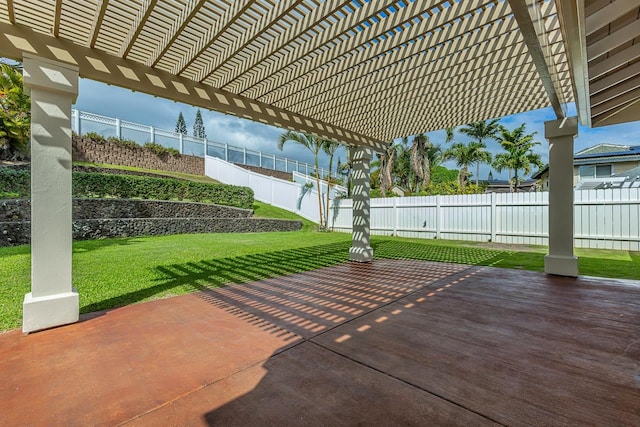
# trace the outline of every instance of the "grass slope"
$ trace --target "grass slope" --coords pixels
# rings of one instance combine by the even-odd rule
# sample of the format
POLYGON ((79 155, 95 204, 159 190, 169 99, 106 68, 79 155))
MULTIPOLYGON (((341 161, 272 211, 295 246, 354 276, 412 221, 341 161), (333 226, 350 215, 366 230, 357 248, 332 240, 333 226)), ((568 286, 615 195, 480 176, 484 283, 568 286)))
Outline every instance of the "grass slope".
MULTIPOLYGON (((96 240, 73 242, 73 283, 80 293, 80 305, 82 313, 111 308, 233 283, 240 283, 315 269, 346 262, 352 235, 339 233, 323 233, 305 231, 293 233, 207 234, 96 240)), ((488 247, 466 242, 423 240, 373 236, 372 244, 376 258, 429 260, 543 271, 544 247, 529 247, 524 251, 501 249, 495 245, 488 247)), ((0 248, 0 331, 19 327, 21 322, 22 301, 30 286, 30 246, 0 248)), ((624 251, 578 250, 581 274, 632 279, 640 279, 640 253, 624 251)))
POLYGON ((148 169, 120 165, 104 164, 84 162, 73 162, 74 165, 103 168, 108 169, 113 169, 127 171, 141 172, 159 175, 159 177, 170 177, 198 182, 209 183, 221 183, 207 176, 182 173, 169 171, 148 169))

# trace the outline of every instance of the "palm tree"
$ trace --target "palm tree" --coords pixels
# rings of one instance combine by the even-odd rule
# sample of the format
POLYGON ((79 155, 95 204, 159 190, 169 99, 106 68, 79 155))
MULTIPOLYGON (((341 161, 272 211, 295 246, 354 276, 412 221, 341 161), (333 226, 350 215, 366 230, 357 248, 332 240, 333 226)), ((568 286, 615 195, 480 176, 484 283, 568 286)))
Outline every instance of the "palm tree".
POLYGON ((337 149, 341 147, 343 144, 333 141, 327 140, 323 140, 322 148, 325 153, 329 156, 329 170, 327 178, 327 188, 325 210, 325 230, 329 230, 329 208, 330 196, 333 161, 334 156, 337 149))
POLYGON ((438 144, 434 145, 429 143, 425 151, 425 158, 428 163, 429 167, 429 172, 428 176, 425 176, 424 185, 426 186, 430 184, 432 179, 432 173, 434 169, 442 163, 443 157, 442 147, 438 144))
POLYGON ((497 170, 495 171, 501 172, 506 169, 508 170, 509 176, 508 180, 510 188, 510 192, 513 192, 512 169, 511 161, 508 153, 501 153, 496 155, 491 165, 497 170))
POLYGON ((458 176, 458 181, 462 189, 465 188, 468 175, 469 175, 468 169, 469 165, 473 164, 476 160, 474 156, 475 148, 470 145, 472 144, 467 145, 457 142, 459 143, 453 143, 451 147, 445 151, 444 158, 448 160, 455 160, 457 165, 460 169, 458 176))
MULTIPOLYGON (((484 139, 495 139, 497 134, 500 130, 500 126, 497 119, 487 121, 479 121, 468 124, 459 129, 460 132, 474 139, 478 144, 479 148, 485 149, 484 139)), ((479 168, 481 163, 491 163, 491 156, 487 151, 486 154, 479 155, 476 164, 476 186, 479 182, 479 168)))
POLYGON ((456 127, 447 127, 446 129, 445 127, 446 135, 445 142, 448 143, 452 142, 454 138, 455 128, 456 127))
POLYGON ((502 153, 495 157, 499 159, 497 165, 494 161, 494 167, 499 170, 498 167, 503 168, 508 168, 513 171, 516 192, 519 180, 518 173, 522 169, 524 176, 532 172, 532 166, 542 167, 543 165, 540 155, 533 152, 532 148, 540 143, 533 140, 536 133, 528 134, 525 133, 526 124, 524 123, 512 131, 502 126, 496 139, 507 153, 502 153))
POLYGON ((393 173, 395 166, 397 151, 397 146, 392 142, 384 153, 379 154, 380 163, 379 168, 380 170, 379 175, 381 196, 385 198, 387 192, 393 185, 394 180, 393 173))
POLYGON ((281 135, 278 144, 278 148, 282 151, 286 142, 290 141, 296 143, 305 147, 313 153, 314 157, 314 171, 316 180, 316 184, 318 196, 319 216, 319 228, 322 229, 324 225, 320 182, 318 158, 320 150, 324 144, 324 140, 313 135, 291 131, 287 131, 281 135))
POLYGON ((420 187, 420 181, 424 182, 425 176, 430 174, 428 162, 425 162, 425 152, 428 141, 428 137, 422 133, 413 138, 411 149, 411 168, 415 174, 415 191, 418 192, 420 187))
POLYGON ((411 167, 415 174, 415 191, 418 192, 429 184, 431 180, 431 170, 440 163, 442 159, 441 152, 441 147, 438 145, 434 146, 429 140, 428 135, 420 134, 414 137, 411 149, 411 167))

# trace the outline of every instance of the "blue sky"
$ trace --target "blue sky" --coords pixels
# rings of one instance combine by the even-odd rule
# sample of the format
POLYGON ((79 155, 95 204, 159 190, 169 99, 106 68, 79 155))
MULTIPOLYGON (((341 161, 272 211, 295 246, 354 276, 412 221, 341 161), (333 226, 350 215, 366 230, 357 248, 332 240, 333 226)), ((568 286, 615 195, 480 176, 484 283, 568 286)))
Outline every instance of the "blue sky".
MULTIPOLYGON (((179 113, 183 112, 190 135, 197 108, 172 101, 147 95, 81 78, 77 101, 74 107, 80 110, 118 118, 128 121, 153 126, 160 129, 173 130, 179 113)), ((313 156, 303 148, 294 144, 285 146, 283 153, 277 149, 277 140, 284 130, 232 116, 201 109, 208 139, 280 156, 313 164, 313 156)), ((600 143, 640 145, 640 122, 594 129, 580 126, 578 137, 575 141, 575 152, 600 143)), ((500 123, 511 130, 525 122, 528 133, 537 132, 536 140, 541 143, 535 150, 542 155, 544 163, 548 158, 548 145, 544 139, 544 122, 555 118, 551 107, 501 118, 500 123)), ((445 131, 436 131, 428 134, 431 141, 446 148, 445 131)), ((499 153, 501 149, 497 142, 487 141, 488 150, 494 154, 499 153)), ((480 179, 486 179, 491 169, 489 165, 482 165, 480 171, 480 179)), ((499 174, 493 171, 494 178, 507 178, 508 172, 499 174)), ((456 133, 456 141, 465 142, 469 140, 462 135, 456 133)), ((321 157, 321 166, 326 167, 328 162, 326 158, 321 157)), ((346 156, 344 152, 340 152, 336 155, 344 160, 346 156)), ((444 166, 455 168, 454 163, 448 162, 444 166)))

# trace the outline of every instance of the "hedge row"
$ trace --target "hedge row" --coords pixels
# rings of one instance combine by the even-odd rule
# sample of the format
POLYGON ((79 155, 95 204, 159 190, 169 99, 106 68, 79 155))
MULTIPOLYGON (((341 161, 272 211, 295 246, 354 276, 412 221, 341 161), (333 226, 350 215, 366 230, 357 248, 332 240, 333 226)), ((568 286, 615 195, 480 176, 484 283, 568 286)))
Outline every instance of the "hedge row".
MULTIPOLYGON (((156 178, 143 176, 121 175, 101 173, 94 173, 72 172, 73 197, 101 198, 109 197, 120 198, 136 198, 154 200, 175 200, 212 203, 242 208, 251 209, 254 201, 253 192, 250 188, 231 186, 222 184, 204 183, 168 178, 156 178)), ((0 197, 29 197, 30 191, 30 171, 17 171, 6 168, 0 168, 0 197)))

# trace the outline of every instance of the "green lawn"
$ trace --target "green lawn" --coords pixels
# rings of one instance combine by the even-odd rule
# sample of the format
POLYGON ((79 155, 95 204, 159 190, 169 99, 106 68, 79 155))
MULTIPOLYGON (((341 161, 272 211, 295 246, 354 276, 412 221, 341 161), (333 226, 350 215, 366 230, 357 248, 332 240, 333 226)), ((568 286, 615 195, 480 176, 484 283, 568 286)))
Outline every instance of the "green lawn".
POLYGON ((211 183, 218 183, 220 182, 204 175, 197 175, 161 170, 145 169, 136 167, 120 165, 104 164, 73 161, 74 165, 94 167, 109 169, 115 169, 119 170, 149 173, 158 175, 162 177, 170 177, 198 182, 211 183))
MULTIPOLYGON (((192 292, 207 287, 238 283, 314 269, 347 261, 351 234, 302 231, 291 233, 209 234, 96 240, 74 242, 73 267, 74 285, 80 293, 80 306, 83 313, 125 305, 147 300, 192 292)), ((419 259, 542 271, 545 247, 522 247, 523 251, 503 249, 466 242, 409 239, 373 236, 372 243, 376 258, 419 259)), ((30 286, 30 246, 0 248, 0 331, 20 327, 22 301, 30 286)), ((632 279, 640 279, 640 253, 624 251, 578 250, 581 274, 632 279)))

